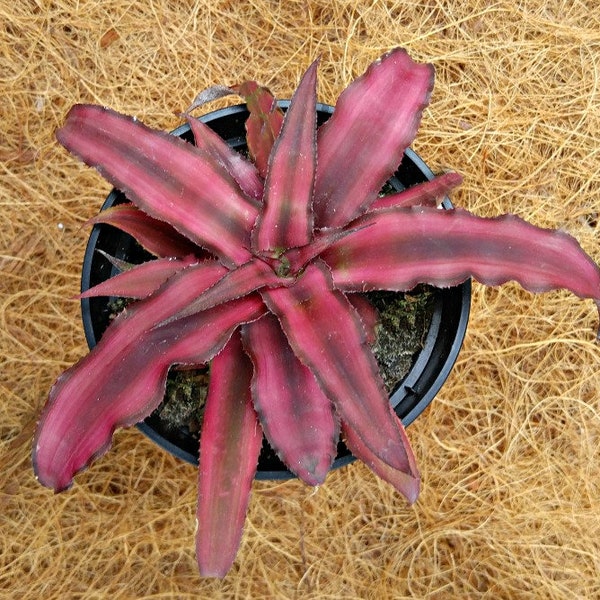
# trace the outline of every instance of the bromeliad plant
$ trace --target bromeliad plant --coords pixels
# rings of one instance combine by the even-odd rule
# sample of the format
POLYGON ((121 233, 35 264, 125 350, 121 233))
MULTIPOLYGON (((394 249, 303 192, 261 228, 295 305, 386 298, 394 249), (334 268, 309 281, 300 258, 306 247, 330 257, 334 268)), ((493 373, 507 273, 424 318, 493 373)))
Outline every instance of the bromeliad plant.
POLYGON ((316 62, 307 70, 284 116, 270 92, 251 81, 232 89, 212 88, 198 102, 233 91, 245 98, 251 114, 246 124, 250 160, 235 152, 209 128, 188 115, 196 146, 102 107, 75 105, 57 135, 59 142, 123 191, 131 203, 104 211, 93 223, 110 223, 130 233, 157 258, 125 271, 86 293, 137 298, 118 315, 90 354, 60 376, 52 389, 34 440, 33 463, 39 481, 59 492, 70 486, 74 475, 108 449, 114 428, 132 425, 146 418, 162 401, 170 366, 211 364, 210 382, 200 440, 197 553, 201 574, 224 577, 236 555, 263 434, 297 477, 313 487, 322 483, 333 461, 340 431, 352 453, 414 503, 419 491, 419 474, 402 425, 390 405, 369 344, 374 328, 373 311, 359 292, 374 290, 408 291, 419 283, 450 287, 472 277, 492 286, 514 279, 534 293, 563 287, 600 305, 600 270, 573 238, 561 232, 539 229, 512 215, 486 220, 459 209, 439 210, 435 201, 461 182, 454 172, 384 197, 378 193, 394 172, 415 135, 433 86, 433 67, 414 63, 404 51, 396 48, 374 63, 341 94, 332 117, 316 130, 316 62))

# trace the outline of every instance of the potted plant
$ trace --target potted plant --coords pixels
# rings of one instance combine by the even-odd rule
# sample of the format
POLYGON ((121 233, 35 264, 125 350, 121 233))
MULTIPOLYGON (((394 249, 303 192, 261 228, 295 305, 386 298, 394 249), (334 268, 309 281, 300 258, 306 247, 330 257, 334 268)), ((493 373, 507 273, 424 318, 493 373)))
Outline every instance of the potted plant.
MULTIPOLYGON (((339 431, 352 453, 414 503, 419 491, 418 470, 401 421, 391 407, 370 347, 375 321, 371 307, 357 294, 371 290, 406 291, 421 283, 442 287, 454 286, 471 277, 491 286, 513 279, 534 293, 562 287, 600 304, 600 269, 570 235, 537 228, 512 215, 486 220, 461 209, 438 210, 436 201, 461 181, 453 172, 382 198, 378 193, 392 176, 413 139, 433 86, 433 67, 413 62, 403 50, 393 50, 374 63, 341 94, 331 119, 316 129, 316 62, 307 69, 284 117, 270 93, 252 81, 233 89, 245 98, 250 114, 246 122, 249 159, 244 158, 199 120, 187 118, 197 146, 98 106, 74 106, 57 135, 62 144, 113 183, 133 204, 111 208, 100 219, 129 231, 156 258, 123 272, 94 289, 96 293, 136 298, 113 321, 91 353, 57 379, 38 425, 32 453, 38 480, 58 492, 70 486, 74 475, 108 448, 114 428, 141 422, 161 403, 170 366, 211 364, 209 387, 200 439, 197 556, 201 574, 224 577, 235 557, 264 433, 290 470, 311 486, 322 483, 335 457, 339 431)), ((199 97, 197 104, 231 90, 213 88, 199 97)))
MULTIPOLYGON (((379 306, 380 315, 374 351, 392 406, 406 427, 419 416, 435 396, 451 371, 465 335, 470 305, 470 280, 447 289, 427 288, 424 293, 404 297, 403 293, 373 292, 368 294, 370 302, 379 306)), ((127 232, 109 225, 119 213, 108 209, 127 203, 126 195, 114 188, 103 204, 100 215, 91 221, 95 223, 89 238, 83 261, 81 306, 84 331, 90 350, 95 346, 123 302, 98 293, 99 284, 121 272, 123 265, 142 263, 153 258, 127 232)), ((202 412, 199 408, 206 398, 206 374, 204 369, 200 372, 170 373, 167 382, 167 393, 159 408, 137 426, 145 434, 164 449, 191 464, 198 464, 198 432, 202 412)), ((245 140, 245 124, 250 114, 246 105, 236 105, 205 114, 199 119, 239 152, 248 152, 245 140)), ((408 147, 399 167, 386 186, 387 195, 434 179, 433 173, 413 150, 408 147)), ((294 476, 264 439, 255 479, 282 479, 294 476)), ((341 440, 331 469, 342 466, 355 459, 341 440)), ((333 107, 317 103, 317 124, 321 125, 333 114, 333 107)), ((186 123, 170 133, 194 144, 191 126, 186 123)), ((433 194, 441 193, 439 182, 452 178, 452 174, 425 186, 412 189, 433 194)), ((290 101, 278 101, 278 107, 286 111, 290 101)), ((446 196, 440 204, 445 208, 453 208, 446 196)))

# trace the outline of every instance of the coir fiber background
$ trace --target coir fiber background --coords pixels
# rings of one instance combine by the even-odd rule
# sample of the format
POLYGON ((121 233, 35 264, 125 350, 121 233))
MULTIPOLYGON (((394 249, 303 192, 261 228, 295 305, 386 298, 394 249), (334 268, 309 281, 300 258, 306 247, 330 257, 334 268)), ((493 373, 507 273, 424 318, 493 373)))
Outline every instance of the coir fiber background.
POLYGON ((404 45, 416 59, 434 63, 438 82, 414 147, 436 171, 455 167, 466 179, 453 201, 483 216, 512 211, 541 226, 567 229, 600 262, 600 11, 595 0, 411 0, 407 1, 133 0, 1 0, 0 17, 0 597, 28 599, 101 598, 300 598, 304 599, 461 598, 600 598, 600 347, 594 343, 594 306, 561 292, 534 297, 511 284, 495 290, 475 286, 470 328, 455 371, 431 407, 408 429, 422 470, 423 494, 412 508, 358 463, 330 474, 325 485, 315 491, 295 482, 255 483, 243 542, 235 566, 223 582, 198 578, 193 550, 196 473, 151 444, 135 429, 117 432, 112 450, 81 476, 71 490, 58 496, 36 484, 30 465, 30 442, 37 414, 56 375, 86 352, 75 295, 87 232, 84 222, 97 212, 110 186, 59 147, 52 136, 74 102, 96 102, 136 116, 152 126, 170 129, 198 91, 209 84, 258 79, 288 98, 310 60, 321 55, 319 99, 328 103, 373 60, 393 46, 404 45))

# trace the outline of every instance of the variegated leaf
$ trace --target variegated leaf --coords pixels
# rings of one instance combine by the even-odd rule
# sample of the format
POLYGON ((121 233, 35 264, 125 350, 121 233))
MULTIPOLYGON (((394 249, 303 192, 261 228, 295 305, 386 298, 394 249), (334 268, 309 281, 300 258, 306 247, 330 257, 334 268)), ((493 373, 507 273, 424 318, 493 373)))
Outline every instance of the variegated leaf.
POLYGON ((298 360, 289 345, 277 319, 271 315, 267 315, 259 320, 244 326, 242 330, 244 345, 254 364, 254 374, 252 382, 252 398, 267 440, 288 468, 307 484, 314 486, 322 484, 336 455, 339 435, 339 423, 335 416, 331 402, 320 388, 312 372, 298 360))
POLYGON ((420 122, 422 112, 428 103, 435 79, 432 65, 416 64, 403 49, 395 49, 373 63, 364 74, 353 81, 340 95, 333 116, 318 130, 318 160, 315 184, 314 212, 317 226, 343 226, 361 213, 372 204, 381 188, 397 169, 405 150, 412 142, 420 122))
POLYGON ((311 369, 321 388, 333 403, 342 421, 352 428, 371 452, 393 468, 410 472, 410 464, 404 438, 391 407, 378 371, 378 366, 366 341, 366 334, 356 311, 341 292, 332 289, 331 277, 324 263, 317 261, 307 267, 296 283, 288 288, 279 288, 260 292, 267 306, 278 317, 284 332, 296 356, 311 369))
POLYGON ((223 350, 214 359, 211 366, 211 374, 202 427, 199 458, 196 553, 200 575, 221 578, 226 575, 234 560, 239 546, 254 476, 262 443, 262 433, 250 397, 250 385, 252 374, 252 365, 242 348, 238 332, 235 332, 223 350))
POLYGON ((317 60, 308 69, 295 93, 287 110, 281 131, 275 142, 269 161, 268 170, 265 186, 264 206, 258 218, 252 237, 253 248, 260 252, 272 250, 281 251, 308 244, 312 238, 313 221, 312 202, 314 179, 316 164, 316 84, 317 60))
POLYGON ((89 165, 97 168, 100 173, 140 208, 154 218, 166 221, 196 244, 213 252, 229 267, 244 263, 249 259, 250 233, 258 213, 258 204, 241 194, 236 182, 220 163, 207 154, 200 151, 191 144, 164 132, 150 129, 135 119, 98 106, 88 105, 76 105, 70 110, 64 126, 57 131, 57 139, 69 150, 89 165))

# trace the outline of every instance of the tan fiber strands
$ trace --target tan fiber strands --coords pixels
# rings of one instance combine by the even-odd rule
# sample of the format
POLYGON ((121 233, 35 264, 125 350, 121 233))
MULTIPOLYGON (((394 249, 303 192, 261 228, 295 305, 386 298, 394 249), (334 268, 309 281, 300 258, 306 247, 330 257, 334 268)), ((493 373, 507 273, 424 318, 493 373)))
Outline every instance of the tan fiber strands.
POLYGON ((73 2, 66 0, 26 0, 0 3, 0 565, 0 599, 129 598, 378 599, 387 598, 600 598, 600 349, 594 342, 594 306, 561 292, 534 297, 511 284, 494 290, 475 285, 470 328, 455 371, 431 407, 409 429, 423 476, 423 494, 412 508, 359 463, 330 474, 325 485, 315 491, 295 482, 255 482, 244 539, 234 567, 223 582, 199 579, 193 551, 196 472, 148 442, 136 429, 118 432, 111 451, 78 478, 72 490, 58 496, 36 484, 30 467, 30 442, 36 416, 55 377, 86 352, 75 295, 87 233, 82 223, 97 212, 110 186, 59 148, 52 135, 73 102, 94 102, 133 114, 152 126, 171 129, 199 90, 213 83, 231 84, 254 77, 288 98, 309 62, 321 55, 319 99, 332 104, 343 87, 381 53, 401 44, 418 60, 434 62, 438 82, 414 147, 436 171, 454 167, 466 177, 454 201, 483 216, 513 211, 538 225, 567 229, 600 261, 600 14, 596 0, 436 0, 382 1, 238 0, 73 2))

